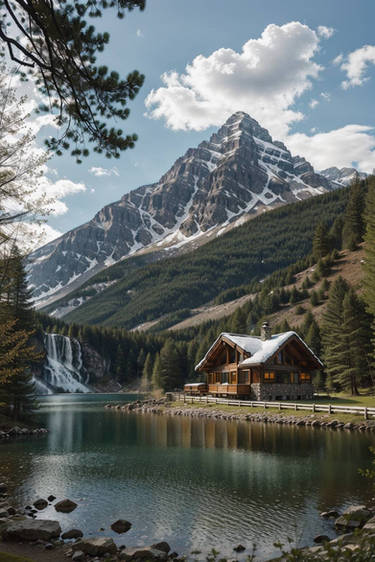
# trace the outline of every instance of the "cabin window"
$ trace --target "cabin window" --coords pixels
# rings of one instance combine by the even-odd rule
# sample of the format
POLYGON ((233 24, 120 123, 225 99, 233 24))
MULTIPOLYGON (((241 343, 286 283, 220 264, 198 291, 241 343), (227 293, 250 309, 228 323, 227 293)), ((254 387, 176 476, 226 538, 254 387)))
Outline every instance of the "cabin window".
POLYGON ((311 381, 311 375, 307 373, 301 373, 300 376, 300 382, 303 383, 310 383, 311 381))
POLYGON ((235 349, 231 348, 230 347, 229 354, 229 363, 235 363, 236 359, 236 353, 235 349))
POLYGON ((228 383, 228 377, 229 373, 227 372, 223 372, 221 378, 221 383, 228 383))
POLYGON ((216 383, 220 383, 221 381, 221 374, 217 372, 216 374, 215 372, 215 381, 216 383))
POLYGON ((275 372, 271 371, 272 372, 265 372, 264 375, 264 381, 267 382, 275 382, 276 376, 275 372))
POLYGON ((239 384, 245 384, 250 382, 250 372, 248 371, 240 371, 238 375, 238 380, 239 384))
POLYGON ((276 361, 278 364, 282 364, 283 362, 283 353, 281 350, 277 355, 276 361))
POLYGON ((290 374, 290 382, 296 384, 299 382, 298 373, 292 372, 290 374))

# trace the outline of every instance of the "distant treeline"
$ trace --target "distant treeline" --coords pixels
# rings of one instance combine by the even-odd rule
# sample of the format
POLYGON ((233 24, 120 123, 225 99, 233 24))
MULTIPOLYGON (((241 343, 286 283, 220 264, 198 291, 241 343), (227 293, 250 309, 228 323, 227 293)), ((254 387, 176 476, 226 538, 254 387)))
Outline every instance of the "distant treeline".
MULTIPOLYGON (((138 260, 136 268, 132 258, 114 266, 117 277, 123 269, 122 278, 66 316, 68 322, 122 327, 130 329, 142 323, 165 316, 162 327, 166 327, 177 318, 182 318, 188 314, 187 310, 204 304, 210 301, 222 302, 253 290, 252 284, 308 255, 311 251, 313 233, 321 219, 331 226, 337 216, 342 214, 347 204, 349 190, 344 188, 294 204, 284 206, 256 217, 243 225, 193 251, 178 257, 161 260, 154 264, 138 267, 142 262, 138 260)), ((89 280, 92 286, 98 280, 102 282, 112 280, 112 268, 89 280)))

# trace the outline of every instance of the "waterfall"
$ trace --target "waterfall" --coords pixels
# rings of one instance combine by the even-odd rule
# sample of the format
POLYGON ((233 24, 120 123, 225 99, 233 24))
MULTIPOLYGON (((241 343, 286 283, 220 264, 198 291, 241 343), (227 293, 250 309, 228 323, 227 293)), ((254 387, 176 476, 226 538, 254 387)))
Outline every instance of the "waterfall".
POLYGON ((90 388, 87 385, 89 378, 83 367, 81 345, 76 339, 71 338, 57 334, 49 334, 45 333, 44 342, 47 355, 43 371, 43 380, 37 381, 37 391, 44 394, 58 391, 71 392, 90 392, 90 388))

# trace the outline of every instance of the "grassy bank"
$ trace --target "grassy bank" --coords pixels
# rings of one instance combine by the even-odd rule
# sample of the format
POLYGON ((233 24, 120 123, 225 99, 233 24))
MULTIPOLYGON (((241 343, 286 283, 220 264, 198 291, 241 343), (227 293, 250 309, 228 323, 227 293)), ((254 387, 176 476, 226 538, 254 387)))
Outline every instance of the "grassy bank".
MULTIPOLYGON (((190 401, 185 403, 182 400, 168 403, 164 408, 166 409, 175 408, 190 410, 192 408, 196 409, 209 410, 231 414, 261 414, 268 413, 271 415, 280 415, 280 417, 291 416, 305 418, 311 416, 318 420, 328 422, 326 421, 336 420, 343 423, 361 423, 363 421, 363 415, 358 414, 340 413, 331 413, 315 412, 304 410, 295 410, 294 407, 288 408, 284 408, 280 411, 277 406, 264 408, 258 407, 226 405, 213 403, 195 402, 192 404, 190 401)), ((325 404, 345 405, 358 406, 375 406, 375 401, 367 404, 363 403, 345 402, 344 397, 341 401, 320 401, 314 403, 325 404)), ((311 404, 314 402, 302 401, 298 404, 311 404)), ((370 417, 369 420, 374 419, 370 417)))

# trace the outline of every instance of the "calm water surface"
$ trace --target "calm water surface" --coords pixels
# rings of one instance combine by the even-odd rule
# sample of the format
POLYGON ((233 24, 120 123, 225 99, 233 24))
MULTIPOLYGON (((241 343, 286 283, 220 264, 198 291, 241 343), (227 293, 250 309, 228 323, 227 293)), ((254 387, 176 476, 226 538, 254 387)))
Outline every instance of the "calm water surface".
MULTIPOLYGON (((375 446, 374 435, 240 422, 230 422, 117 412, 104 409, 104 404, 112 397, 96 395, 60 395, 44 397, 40 414, 50 433, 45 437, 0 443, 0 478, 10 481, 20 507, 53 493, 59 499, 69 497, 80 505, 72 514, 58 514, 49 506, 40 517, 60 519, 63 530, 79 526, 85 534, 113 536, 118 543, 130 546, 165 540, 179 553, 189 553, 193 548, 206 552, 212 547, 229 556, 233 555, 232 548, 240 543, 251 549, 253 542, 257 543, 259 560, 275 554, 274 541, 291 537, 300 545, 311 543, 316 534, 325 533, 334 536, 332 523, 322 520, 318 513, 329 508, 341 508, 353 502, 368 501, 372 496, 368 482, 358 474, 358 467, 370 466, 369 445, 375 446), (110 524, 118 518, 125 518, 133 523, 132 529, 122 537, 110 531, 110 524)), ((123 401, 135 398, 123 395, 123 401)))

